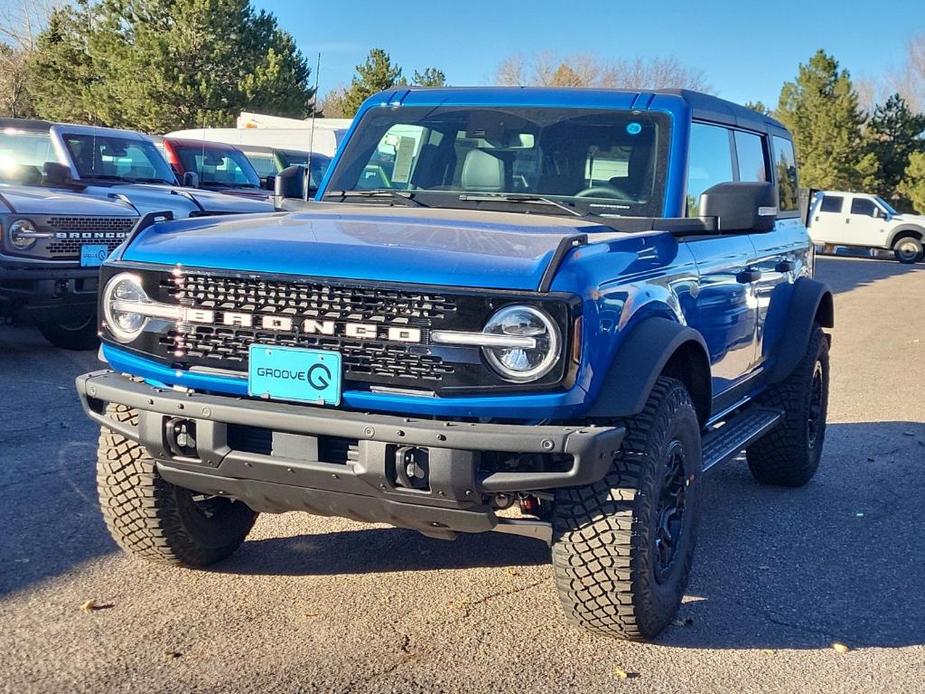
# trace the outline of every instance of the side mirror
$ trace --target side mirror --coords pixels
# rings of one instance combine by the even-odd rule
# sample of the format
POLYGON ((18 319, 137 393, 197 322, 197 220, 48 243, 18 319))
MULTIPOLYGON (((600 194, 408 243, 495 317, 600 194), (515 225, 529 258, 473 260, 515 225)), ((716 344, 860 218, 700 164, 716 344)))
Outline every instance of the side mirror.
POLYGON ((274 193, 277 198, 295 198, 302 199, 304 194, 305 178, 307 174, 306 167, 301 165, 294 165, 284 169, 277 174, 274 180, 274 193))
POLYGON ((766 182, 731 182, 716 185, 708 189, 700 196, 699 213, 701 217, 711 217, 716 219, 716 228, 719 233, 760 233, 773 231, 777 214, 777 201, 774 186, 766 182))
POLYGON ((188 171, 183 174, 182 181, 182 185, 185 187, 198 188, 200 184, 200 180, 198 174, 194 172, 188 171))
POLYGON ((59 186, 66 185, 72 182, 71 171, 68 166, 55 162, 44 162, 42 169, 42 183, 46 185, 55 186, 59 186))
POLYGON ((263 189, 275 192, 275 184, 276 176, 272 175, 268 175, 261 181, 263 189))

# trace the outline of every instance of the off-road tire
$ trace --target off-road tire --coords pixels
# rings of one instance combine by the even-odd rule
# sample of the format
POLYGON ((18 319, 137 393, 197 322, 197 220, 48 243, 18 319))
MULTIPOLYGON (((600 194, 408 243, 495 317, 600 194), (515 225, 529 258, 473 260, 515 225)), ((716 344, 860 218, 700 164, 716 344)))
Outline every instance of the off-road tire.
POLYGON ((912 237, 905 237, 895 242, 893 246, 894 255, 899 262, 905 264, 913 264, 922 260, 925 250, 921 241, 912 237))
POLYGON ((611 471, 599 482, 588 486, 556 490, 553 518, 553 542, 552 555, 557 592, 567 617, 573 623, 591 631, 626 639, 652 639, 673 620, 687 585, 694 552, 702 470, 700 428, 694 407, 685 386, 675 379, 659 378, 641 414, 622 421, 627 433, 620 450, 615 454, 611 471), (671 561, 661 564, 656 550, 657 528, 662 513, 661 496, 673 458, 679 446, 683 453, 680 481, 684 502, 671 561))
POLYGON ((38 329, 47 340, 56 347, 69 350, 89 350, 96 349, 99 345, 96 314, 94 313, 87 315, 79 315, 66 320, 44 321, 37 324, 38 329))
POLYGON ((783 381, 770 387, 760 398, 761 404, 784 411, 783 419, 779 425, 747 449, 747 463, 752 474, 760 483, 791 487, 802 487, 814 476, 819 464, 825 437, 829 379, 829 342, 817 323, 813 328, 805 354, 789 376, 783 381))
MULTIPOLYGON (((228 557, 241 545, 259 515, 241 502, 225 498, 211 498, 197 501, 195 492, 173 485, 162 478, 155 464, 143 446, 105 427, 101 427, 98 452, 97 485, 101 509, 110 534, 122 549, 133 555, 156 562, 193 568, 204 567, 228 557)), ((125 406, 109 404, 106 415, 119 423, 137 423, 137 412, 125 406)))

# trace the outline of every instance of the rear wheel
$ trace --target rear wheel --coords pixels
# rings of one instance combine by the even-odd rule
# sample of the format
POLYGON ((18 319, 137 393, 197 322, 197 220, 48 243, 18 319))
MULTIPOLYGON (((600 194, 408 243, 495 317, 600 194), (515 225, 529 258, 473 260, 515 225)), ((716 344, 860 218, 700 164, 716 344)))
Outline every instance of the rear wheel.
MULTIPOLYGON (((169 483, 160 476, 155 463, 143 446, 105 427, 101 427, 98 454, 97 481, 100 504, 109 532, 122 549, 133 555, 161 563, 191 567, 204 567, 230 556, 243 542, 254 523, 258 514, 241 502, 222 497, 207 497, 169 483)), ((108 405, 107 416, 118 422, 136 422, 138 413, 122 405, 108 405)))
POLYGON ((747 460, 751 473, 759 482, 781 486, 798 487, 807 483, 814 475, 818 467, 825 438, 829 379, 829 364, 828 341, 820 326, 815 324, 805 355, 787 379, 771 387, 761 398, 762 404, 784 411, 783 421, 774 429, 747 449, 747 460))
POLYGON ((89 314, 80 314, 76 316, 50 321, 44 321, 37 324, 38 329, 47 340, 57 347, 70 350, 88 350, 95 349, 98 345, 96 312, 94 312, 89 314))
POLYGON ((589 630, 621 638, 636 639, 653 638, 671 622, 683 597, 692 563, 699 506, 701 461, 700 426, 691 400, 683 384, 673 379, 659 378, 642 413, 625 421, 627 435, 609 473, 598 484, 557 490, 553 520, 553 561, 557 591, 568 620, 589 630))
POLYGON ((921 241, 915 238, 910 237, 906 237, 897 241, 893 246, 894 254, 897 260, 904 264, 912 264, 922 259, 923 255, 923 245, 921 241))

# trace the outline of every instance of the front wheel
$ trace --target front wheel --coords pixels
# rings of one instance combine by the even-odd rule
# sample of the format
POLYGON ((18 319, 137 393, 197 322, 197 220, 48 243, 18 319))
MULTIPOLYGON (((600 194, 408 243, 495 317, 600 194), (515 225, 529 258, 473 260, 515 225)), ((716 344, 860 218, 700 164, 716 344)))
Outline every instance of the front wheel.
POLYGON ((99 343, 97 333, 97 323, 95 311, 88 314, 80 314, 76 316, 50 321, 44 321, 37 324, 38 329, 47 340, 56 347, 71 350, 88 350, 95 349, 99 343))
POLYGON ((627 433, 610 471, 601 482, 582 487, 557 490, 553 518, 554 537, 552 554, 557 591, 568 620, 588 630, 627 639, 646 639, 654 637, 672 621, 682 600, 692 564, 699 508, 701 461, 700 427, 691 399, 683 384, 673 379, 659 378, 642 413, 624 421, 627 433))
MULTIPOLYGON (((103 426, 99 438, 97 477, 99 499, 105 522, 111 535, 123 550, 135 556, 161 563, 197 568, 207 566, 228 557, 241 545, 256 520, 258 514, 241 502, 222 497, 206 497, 168 482, 161 477, 154 461, 143 446, 103 426)), ((137 423, 137 412, 122 405, 108 405, 107 416, 115 421, 137 423)))
POLYGON ((912 264, 922 259, 923 255, 923 245, 921 241, 915 238, 908 237, 898 240, 893 247, 895 257, 900 263, 907 264, 912 264))

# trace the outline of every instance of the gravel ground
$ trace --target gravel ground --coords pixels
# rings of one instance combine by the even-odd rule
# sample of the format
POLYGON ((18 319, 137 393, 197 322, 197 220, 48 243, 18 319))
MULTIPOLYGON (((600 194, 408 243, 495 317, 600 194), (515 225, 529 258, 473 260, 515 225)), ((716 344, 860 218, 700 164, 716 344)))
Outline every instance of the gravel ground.
POLYGON ((925 673, 925 532, 921 514, 925 495, 925 266, 908 267, 889 261, 824 258, 817 272, 837 293, 829 431, 821 471, 807 487, 796 491, 758 487, 742 463, 729 464, 708 474, 697 559, 680 620, 654 644, 625 643, 588 635, 564 623, 555 600, 545 544, 503 535, 470 536, 451 542, 426 539, 413 532, 295 514, 261 516, 247 544, 232 558, 211 571, 165 569, 128 559, 116 550, 98 513, 94 487, 95 431, 80 409, 72 384, 75 375, 98 367, 93 354, 56 351, 29 328, 0 329, 0 691, 320 691, 923 692, 925 673), (89 612, 80 609, 90 599, 103 608, 89 612), (844 654, 831 647, 835 641, 851 648, 844 654))

